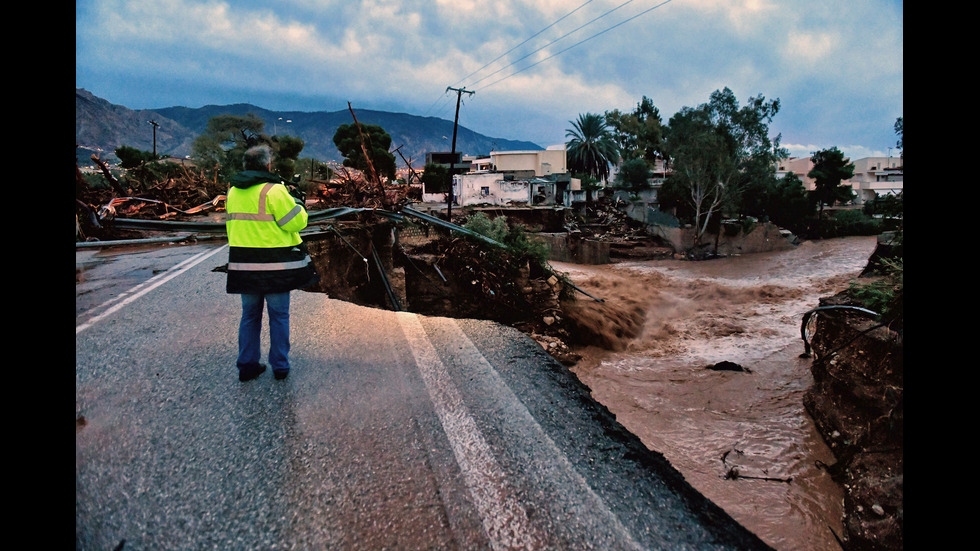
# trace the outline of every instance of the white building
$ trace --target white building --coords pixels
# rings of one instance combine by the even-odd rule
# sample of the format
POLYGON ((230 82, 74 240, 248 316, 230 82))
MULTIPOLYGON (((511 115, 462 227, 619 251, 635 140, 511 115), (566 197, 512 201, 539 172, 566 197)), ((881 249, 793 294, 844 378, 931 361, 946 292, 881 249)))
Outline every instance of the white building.
MULTIPOLYGON (((899 157, 868 157, 849 161, 854 164, 854 174, 850 179, 840 182, 845 185, 850 185, 856 195, 855 202, 860 204, 873 199, 879 195, 897 194, 903 190, 903 159, 899 157)), ((793 172, 798 176, 807 190, 811 191, 815 189, 815 181, 807 175, 813 167, 812 157, 792 158, 782 160, 778 163, 776 174, 777 178, 782 178, 787 172, 793 172)))
MULTIPOLYGON (((564 196, 571 184, 571 179, 567 177, 566 155, 564 144, 543 150, 513 151, 497 151, 484 158, 467 159, 471 167, 469 172, 455 175, 453 179, 454 204, 462 206, 483 204, 499 206, 516 205, 550 205, 564 201, 564 196)), ((423 200, 444 200, 444 196, 423 197, 423 200)))

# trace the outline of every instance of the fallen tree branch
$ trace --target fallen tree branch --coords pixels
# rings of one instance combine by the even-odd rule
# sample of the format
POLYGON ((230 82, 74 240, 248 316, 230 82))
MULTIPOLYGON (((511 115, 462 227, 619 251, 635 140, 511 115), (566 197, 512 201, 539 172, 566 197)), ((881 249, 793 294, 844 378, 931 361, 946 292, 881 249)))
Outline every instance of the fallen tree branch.
POLYGON ((91 157, 92 161, 96 163, 100 168, 104 176, 114 190, 121 195, 127 195, 128 191, 120 183, 111 173, 105 162, 99 159, 97 155, 93 154, 91 157))
POLYGON ((757 476, 743 475, 739 472, 737 467, 731 467, 724 477, 727 480, 750 479, 781 482, 788 483, 792 482, 792 478, 783 478, 762 476, 764 477, 757 476))

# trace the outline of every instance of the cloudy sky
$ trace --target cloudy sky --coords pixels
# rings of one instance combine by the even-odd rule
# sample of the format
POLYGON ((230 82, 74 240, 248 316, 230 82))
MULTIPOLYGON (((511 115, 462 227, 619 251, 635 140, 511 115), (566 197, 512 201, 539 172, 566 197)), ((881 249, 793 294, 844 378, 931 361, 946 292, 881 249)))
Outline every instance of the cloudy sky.
POLYGON ((653 101, 665 122, 680 109, 708 102, 711 92, 729 87, 742 105, 759 95, 780 101, 781 109, 769 128, 796 157, 836 146, 853 159, 875 155, 897 155, 894 122, 903 115, 903 0, 381 0, 76 0, 76 86, 114 103, 136 109, 248 102, 273 111, 335 111, 355 107, 454 119, 457 94, 448 87, 475 92, 461 95, 460 124, 488 136, 532 141, 544 147, 564 142, 566 131, 580 114, 633 109, 645 95, 653 101))

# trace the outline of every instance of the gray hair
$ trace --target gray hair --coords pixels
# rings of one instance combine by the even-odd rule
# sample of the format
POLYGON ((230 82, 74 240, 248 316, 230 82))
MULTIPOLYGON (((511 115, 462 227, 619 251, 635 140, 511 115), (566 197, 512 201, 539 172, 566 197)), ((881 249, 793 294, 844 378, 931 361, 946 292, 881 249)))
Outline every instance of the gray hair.
POLYGON ((248 149, 244 155, 244 170, 267 170, 273 159, 273 153, 270 147, 265 144, 261 144, 248 149))

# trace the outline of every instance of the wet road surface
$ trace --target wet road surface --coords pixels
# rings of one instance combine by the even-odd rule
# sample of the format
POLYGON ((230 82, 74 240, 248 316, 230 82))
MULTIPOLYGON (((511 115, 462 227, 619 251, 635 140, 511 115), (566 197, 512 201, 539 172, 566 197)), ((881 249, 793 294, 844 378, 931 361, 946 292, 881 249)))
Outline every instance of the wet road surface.
POLYGON ((234 365, 240 302, 224 292, 224 274, 212 270, 226 261, 227 250, 218 244, 139 250, 120 255, 76 251, 76 549, 201 549, 763 549, 767 546, 691 488, 667 462, 622 428, 570 372, 518 331, 485 321, 433 318, 355 306, 318 294, 293 292, 291 375, 276 382, 268 372, 254 381, 239 383, 234 365))

